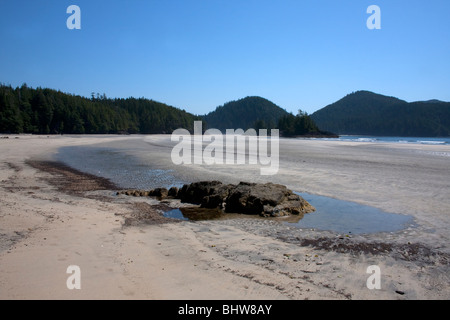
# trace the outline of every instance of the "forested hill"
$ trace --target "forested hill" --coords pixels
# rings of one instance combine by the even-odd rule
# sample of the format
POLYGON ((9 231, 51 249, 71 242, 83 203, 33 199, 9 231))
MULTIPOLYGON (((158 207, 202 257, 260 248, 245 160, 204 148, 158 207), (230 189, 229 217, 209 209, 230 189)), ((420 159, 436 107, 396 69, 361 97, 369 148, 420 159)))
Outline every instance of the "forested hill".
POLYGON ((392 97, 385 96, 367 91, 359 91, 348 95, 340 100, 317 111, 310 116, 322 130, 330 131, 338 134, 361 135, 388 136, 418 136, 423 137, 450 136, 450 103, 436 100, 409 103, 405 101, 392 97))
POLYGON ((281 133, 286 136, 327 134, 331 132, 338 134, 387 136, 419 136, 423 137, 450 136, 450 103, 434 100, 409 103, 400 99, 385 96, 366 91, 359 91, 351 94, 309 116, 302 112, 295 116, 266 99, 259 97, 249 97, 226 103, 207 115, 200 117, 166 104, 143 98, 112 99, 99 95, 89 98, 68 94, 57 90, 38 88, 34 89, 25 85, 15 88, 5 85, 0 85, 0 133, 26 133, 45 134, 62 133, 66 134, 133 133, 147 134, 162 133, 170 133, 179 128, 185 128, 193 132, 194 121, 199 120, 206 122, 202 128, 214 128, 224 131, 228 129, 242 129, 279 128, 281 133))
POLYGON ((39 88, 35 89, 30 88, 25 85, 15 88, 0 84, 0 132, 7 133, 32 133, 41 134, 62 133, 71 134, 116 133, 140 133, 144 134, 159 133, 172 133, 175 129, 184 128, 193 131, 194 121, 202 119, 185 111, 155 101, 142 98, 114 99, 108 99, 104 95, 90 98, 67 94, 56 90, 39 88))
POLYGON ((288 115, 287 111, 283 109, 266 99, 259 97, 253 96, 230 102, 216 108, 215 111, 211 112, 203 117, 209 128, 215 128, 224 131, 227 129, 241 129, 246 130, 249 128, 267 128, 269 129, 277 127, 279 119, 283 116, 288 115))

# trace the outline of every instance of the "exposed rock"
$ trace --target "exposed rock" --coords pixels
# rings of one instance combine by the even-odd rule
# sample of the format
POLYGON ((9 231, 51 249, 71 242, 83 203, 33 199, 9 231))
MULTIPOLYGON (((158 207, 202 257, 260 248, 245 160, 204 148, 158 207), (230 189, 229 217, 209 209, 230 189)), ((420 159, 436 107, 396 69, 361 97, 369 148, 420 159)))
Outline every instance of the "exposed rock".
POLYGON ((148 193, 148 196, 152 196, 157 197, 160 199, 164 199, 168 197, 169 191, 165 188, 156 188, 152 190, 151 189, 148 193))
POLYGON ((179 191, 177 187, 171 187, 168 192, 168 197, 170 197, 177 198, 178 194, 178 190, 179 191))
POLYGON ((158 197, 159 199, 172 198, 180 199, 182 202, 200 205, 200 208, 211 209, 218 209, 226 213, 239 213, 255 215, 259 215, 267 217, 276 217, 292 215, 300 215, 315 211, 315 208, 300 196, 294 193, 285 186, 279 184, 269 183, 261 184, 255 183, 241 182, 237 185, 229 184, 224 184, 219 181, 201 181, 190 184, 186 184, 180 189, 173 187, 168 190, 165 188, 157 188, 149 191, 139 190, 128 190, 116 192, 119 194, 123 194, 131 196, 149 196, 158 197))
POLYGON ((228 186, 223 184, 219 181, 204 181, 200 182, 196 182, 188 185, 184 185, 178 192, 178 197, 182 202, 186 202, 196 204, 201 204, 207 208, 212 208, 220 206, 223 201, 228 195, 228 186))
POLYGON ((252 214, 266 216, 277 216, 296 215, 303 214, 315 211, 315 208, 310 205, 307 201, 282 185, 270 183, 261 184, 242 182, 237 185, 231 185, 223 184, 218 181, 202 181, 183 186, 178 195, 182 202, 187 202, 196 204, 200 204, 202 208, 218 208, 230 213, 237 213, 252 214))
MULTIPOLYGON (((158 188, 147 191, 147 190, 134 189, 117 191, 119 192, 115 193, 118 195, 123 195, 139 197, 143 197, 150 196, 157 197, 160 199, 164 199, 170 196, 169 192, 170 191, 165 188, 158 188)), ((174 192, 174 190, 171 191, 174 192)))

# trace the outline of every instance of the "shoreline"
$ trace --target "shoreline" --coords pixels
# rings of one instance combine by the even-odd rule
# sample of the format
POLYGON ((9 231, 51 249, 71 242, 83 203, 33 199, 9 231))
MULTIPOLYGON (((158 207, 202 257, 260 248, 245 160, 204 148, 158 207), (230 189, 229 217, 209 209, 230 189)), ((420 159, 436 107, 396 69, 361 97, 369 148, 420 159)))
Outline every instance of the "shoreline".
POLYGON ((274 220, 240 218, 215 221, 177 221, 161 216, 165 209, 178 207, 179 203, 162 203, 154 199, 132 199, 113 195, 117 187, 106 179, 50 162, 36 162, 32 159, 17 161, 2 159, 3 168, 1 195, 11 194, 11 199, 2 200, 7 215, 1 214, 2 222, 18 230, 7 234, 1 230, 3 240, 9 237, 7 248, 0 250, 1 278, 1 299, 213 299, 449 299, 448 280, 449 254, 420 241, 413 242, 395 235, 388 237, 384 235, 347 235, 288 227, 274 220), (83 289, 77 292, 64 288, 67 276, 64 272, 69 262, 78 261, 87 277, 83 279, 83 289), (369 290, 365 285, 368 275, 365 269, 371 264, 380 265, 384 274, 381 290, 369 290))

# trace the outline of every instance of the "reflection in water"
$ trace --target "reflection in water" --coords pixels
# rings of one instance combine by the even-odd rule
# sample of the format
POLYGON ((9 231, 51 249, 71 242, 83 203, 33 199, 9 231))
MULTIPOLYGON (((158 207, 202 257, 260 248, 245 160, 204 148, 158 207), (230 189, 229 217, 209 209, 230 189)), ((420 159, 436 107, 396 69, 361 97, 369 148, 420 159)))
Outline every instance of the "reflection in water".
POLYGON ((166 217, 184 220, 198 221, 203 220, 212 220, 224 218, 228 216, 227 214, 218 209, 214 209, 194 207, 181 207, 183 208, 175 209, 171 210, 164 213, 165 218, 166 217))
POLYGON ((310 203, 316 208, 315 212, 305 215, 302 219, 295 223, 287 223, 291 226, 295 226, 301 228, 312 228, 322 230, 326 230, 344 233, 362 234, 363 233, 392 232, 401 230, 413 225, 413 218, 410 216, 385 212, 379 209, 353 202, 340 200, 322 196, 313 195, 305 193, 297 193, 310 203))

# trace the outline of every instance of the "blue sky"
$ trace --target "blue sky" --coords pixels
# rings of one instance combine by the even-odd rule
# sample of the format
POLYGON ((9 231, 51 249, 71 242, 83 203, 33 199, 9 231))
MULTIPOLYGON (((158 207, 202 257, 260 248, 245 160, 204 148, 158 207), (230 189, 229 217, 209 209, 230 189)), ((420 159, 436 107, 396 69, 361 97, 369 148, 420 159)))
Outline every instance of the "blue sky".
POLYGON ((12 1, 0 0, 0 82, 18 87, 24 82, 33 87, 47 87, 88 97, 93 92, 113 97, 143 97, 156 100, 198 114, 204 114, 229 101, 253 95, 261 96, 294 113, 301 109, 311 113, 356 90, 367 90, 411 101, 434 99, 450 101, 450 0, 417 1, 413 0, 314 0, 142 0, 104 1, 66 0, 12 1), (73 4, 81 8, 81 30, 70 30, 66 27, 67 7, 73 4), (381 8, 381 30, 369 30, 366 26, 367 8, 374 4, 381 8))

